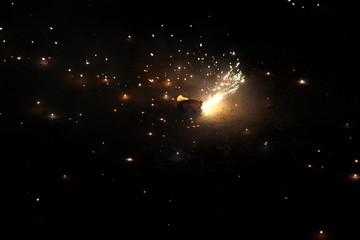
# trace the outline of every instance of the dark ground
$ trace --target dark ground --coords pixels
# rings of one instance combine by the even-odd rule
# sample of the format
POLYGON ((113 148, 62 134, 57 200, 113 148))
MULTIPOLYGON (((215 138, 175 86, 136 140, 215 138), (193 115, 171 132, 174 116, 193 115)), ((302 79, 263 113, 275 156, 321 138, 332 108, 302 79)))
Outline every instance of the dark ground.
POLYGON ((6 44, 0 45, 0 86, 1 186, 0 216, 5 224, 0 231, 2 239, 152 239, 156 238, 181 239, 360 239, 360 185, 349 177, 360 169, 353 161, 360 158, 360 142, 357 79, 360 32, 357 8, 321 1, 318 9, 312 1, 303 1, 305 8, 293 7, 285 1, 247 3, 194 6, 183 3, 170 3, 166 6, 136 3, 120 6, 113 3, 87 1, 79 3, 39 3, 3 2, 0 8, 0 40, 6 39, 6 44), (156 137, 151 141, 141 135, 147 128, 138 125, 139 113, 145 104, 140 101, 129 103, 127 112, 114 116, 111 111, 116 101, 117 86, 107 91, 101 84, 89 84, 89 92, 72 86, 65 75, 69 67, 81 72, 96 74, 103 71, 114 72, 131 87, 137 84, 138 71, 148 61, 141 56, 149 49, 176 48, 163 37, 157 42, 151 40, 152 30, 163 23, 169 27, 162 34, 178 34, 190 45, 198 40, 199 33, 204 35, 212 53, 220 53, 236 48, 244 67, 243 71, 250 79, 248 94, 258 94, 260 99, 270 94, 273 105, 257 117, 251 116, 236 128, 245 124, 256 131, 253 135, 225 134, 233 129, 219 127, 213 138, 200 139, 196 147, 186 146, 181 128, 175 124, 165 129, 171 135, 168 143, 156 137), (80 63, 90 48, 116 60, 107 65, 85 66, 80 63), (53 110, 74 117, 81 108, 87 118, 77 125, 61 119, 55 121, 42 117, 53 110), (42 114, 36 116, 31 109, 38 96, 49 104, 42 114), (56 60, 44 70, 33 62, 44 55, 55 56, 56 60), (172 161, 173 152, 180 145, 185 153, 180 161, 172 161), (310 79, 310 85, 299 87, 296 83, 297 78, 310 79), (129 44, 122 40, 131 34, 139 41, 129 44), (17 63, 13 56, 23 55, 31 58, 17 63), (58 27, 53 33, 47 31, 49 24, 58 27), (264 73, 268 71, 273 75, 264 82, 264 73), (134 162, 123 161, 129 155, 135 158, 134 162), (55 40, 61 42, 60 47, 50 44, 55 40), (194 24, 194 28, 188 32, 188 24, 194 24), (269 139, 268 149, 263 145, 269 139), (29 44, 33 38, 36 46, 29 44))

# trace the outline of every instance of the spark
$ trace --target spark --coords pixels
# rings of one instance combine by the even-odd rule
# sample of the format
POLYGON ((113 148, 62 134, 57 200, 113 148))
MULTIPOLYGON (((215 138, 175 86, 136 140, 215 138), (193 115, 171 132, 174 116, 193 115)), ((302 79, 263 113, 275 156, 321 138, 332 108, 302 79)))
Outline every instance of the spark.
POLYGON ((209 109, 220 102, 225 98, 225 96, 231 93, 235 93, 239 87, 240 83, 244 83, 245 82, 245 78, 241 71, 239 69, 239 63, 240 65, 239 61, 235 66, 235 67, 230 66, 230 70, 224 75, 222 79, 220 77, 220 81, 215 82, 216 87, 212 89, 212 93, 216 93, 214 95, 210 95, 208 100, 204 102, 202 106, 202 110, 206 112, 204 113, 209 113, 209 109))

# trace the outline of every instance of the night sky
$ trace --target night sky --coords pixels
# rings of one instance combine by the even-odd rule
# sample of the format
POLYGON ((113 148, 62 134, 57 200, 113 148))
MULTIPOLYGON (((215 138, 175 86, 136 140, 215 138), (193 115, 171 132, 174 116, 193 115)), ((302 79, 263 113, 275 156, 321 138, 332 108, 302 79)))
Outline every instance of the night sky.
POLYGON ((0 2, 0 109, 1 165, 0 202, 0 239, 260 239, 360 239, 360 96, 358 88, 359 74, 360 10, 345 1, 305 0, 256 1, 188 3, 182 1, 165 3, 106 1, 15 1, 0 2), (181 95, 205 103, 217 93, 224 94, 223 100, 197 115, 179 109, 177 97, 181 95), (234 91, 229 93, 220 82, 227 73, 236 80, 234 91))

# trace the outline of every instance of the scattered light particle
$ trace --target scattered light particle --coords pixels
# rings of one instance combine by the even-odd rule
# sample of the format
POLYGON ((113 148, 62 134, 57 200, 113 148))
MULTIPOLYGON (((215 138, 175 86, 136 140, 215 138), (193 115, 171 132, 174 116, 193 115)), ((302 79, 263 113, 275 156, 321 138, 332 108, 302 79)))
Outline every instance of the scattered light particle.
POLYGON ((61 177, 61 179, 65 180, 69 179, 69 175, 65 174, 64 173, 61 177))
POLYGON ((133 162, 135 160, 133 158, 129 157, 128 156, 125 160, 128 162, 133 162))
POLYGON ((298 83, 302 85, 306 85, 307 83, 305 80, 301 79, 301 81, 300 79, 298 83))

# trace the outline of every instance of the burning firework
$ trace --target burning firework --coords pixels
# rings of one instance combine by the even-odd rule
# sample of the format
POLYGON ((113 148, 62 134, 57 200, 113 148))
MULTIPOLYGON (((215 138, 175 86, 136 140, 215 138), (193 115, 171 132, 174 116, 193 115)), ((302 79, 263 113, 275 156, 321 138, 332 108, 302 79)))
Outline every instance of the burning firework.
POLYGON ((245 82, 245 78, 239 68, 239 62, 233 68, 230 64, 230 69, 222 78, 219 74, 215 83, 215 87, 211 91, 208 98, 204 103, 201 101, 193 99, 190 99, 181 95, 178 96, 177 101, 179 102, 178 105, 181 111, 194 115, 195 114, 199 114, 202 112, 209 114, 211 109, 225 98, 225 96, 231 93, 235 93, 239 87, 241 83, 245 82))
POLYGON ((226 95, 236 92, 239 87, 241 83, 245 82, 245 77, 242 73, 239 68, 240 63, 238 62, 233 68, 231 64, 230 66, 230 70, 221 78, 221 76, 218 76, 218 80, 216 81, 215 86, 211 91, 208 100, 204 102, 202 106, 202 110, 206 113, 208 113, 211 108, 215 105, 220 102, 224 99, 226 95))

